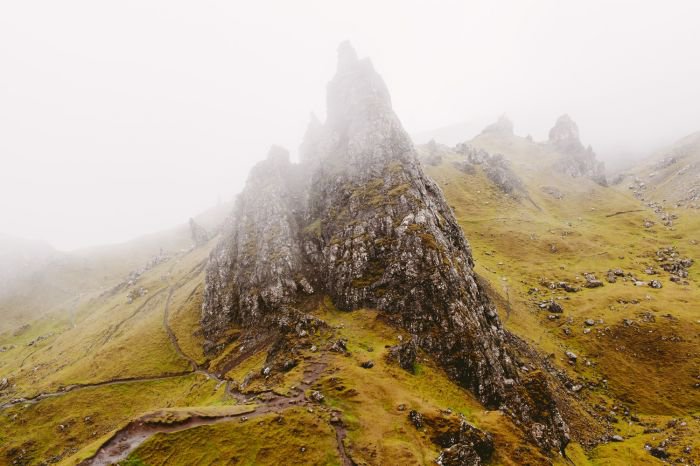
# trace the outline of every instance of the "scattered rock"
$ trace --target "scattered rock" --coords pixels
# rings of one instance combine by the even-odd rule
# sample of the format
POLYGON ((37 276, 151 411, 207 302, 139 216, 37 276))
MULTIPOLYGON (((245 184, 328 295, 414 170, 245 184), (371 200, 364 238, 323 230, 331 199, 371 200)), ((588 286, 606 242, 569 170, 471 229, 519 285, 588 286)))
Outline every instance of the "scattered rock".
POLYGON ((475 166, 467 161, 454 161, 452 164, 455 168, 468 175, 472 175, 476 174, 476 170, 475 166))
POLYGON ((148 293, 148 289, 147 289, 143 287, 137 287, 139 288, 134 288, 130 290, 127 294, 127 303, 130 304, 135 300, 140 297, 144 296, 148 293))
POLYGON ((467 445, 458 443, 442 451, 436 462, 440 466, 479 466, 483 464, 477 452, 467 445))
POLYGON ((597 279, 595 275, 591 273, 583 273, 584 277, 586 281, 586 282, 583 286, 587 288, 594 288, 601 287, 603 286, 603 282, 597 279))
POLYGON ((417 355, 417 347, 415 339, 413 339, 394 346, 390 348, 387 354, 387 361, 396 361, 400 367, 409 372, 414 374, 417 355))
POLYGON ((547 301, 545 301, 539 304, 539 307, 553 313, 563 313, 563 307, 553 299, 547 301))
POLYGON ((662 459, 668 459, 670 455, 668 453, 664 448, 660 447, 656 446, 658 447, 649 447, 648 449, 651 455, 657 458, 662 459))
POLYGON ((361 362, 361 367, 367 369, 374 367, 374 362, 370 360, 369 360, 362 363, 361 362))
POLYGON ((298 361, 296 360, 286 360, 283 364, 282 368, 285 372, 290 370, 298 365, 298 361))
POLYGON ((324 401, 325 397, 323 394, 318 391, 312 391, 311 394, 311 399, 314 401, 319 403, 324 401))
POLYGON ((334 341, 334 343, 327 349, 334 352, 343 353, 347 352, 347 345, 345 340, 341 339, 334 341))
POLYGON ((411 410, 408 415, 408 417, 411 423, 418 429, 420 429, 424 427, 423 420, 423 416, 418 412, 414 410, 411 410))

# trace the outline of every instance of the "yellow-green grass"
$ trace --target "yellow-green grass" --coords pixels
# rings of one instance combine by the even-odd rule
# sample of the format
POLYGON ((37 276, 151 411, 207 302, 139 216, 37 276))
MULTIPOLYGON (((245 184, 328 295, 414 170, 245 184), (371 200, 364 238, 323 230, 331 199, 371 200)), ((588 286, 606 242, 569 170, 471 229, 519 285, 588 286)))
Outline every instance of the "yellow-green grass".
POLYGON ((163 323, 166 302, 171 285, 175 289, 170 304, 171 309, 187 317, 182 325, 177 328, 178 342, 191 357, 201 358, 200 337, 182 329, 192 323, 194 309, 188 309, 188 291, 202 284, 202 274, 193 269, 201 270, 204 252, 200 249, 170 260, 155 267, 140 277, 136 284, 113 294, 105 293, 85 298, 73 319, 61 314, 51 314, 32 324, 28 332, 18 336, 4 334, 0 344, 5 345, 15 344, 16 348, 0 355, 0 376, 8 377, 14 388, 3 393, 3 401, 20 396, 32 396, 38 393, 55 391, 62 386, 100 382, 114 379, 155 376, 191 370, 189 362, 178 355, 169 338, 163 323), (143 286, 149 292, 128 304, 127 297, 128 290, 143 286), (38 335, 48 335, 54 334, 30 347, 26 344, 38 335))
POLYGON ((443 409, 464 415, 470 422, 494 434, 496 446, 494 464, 521 464, 524 459, 535 464, 548 460, 528 443, 523 434, 504 416, 497 412, 486 412, 472 394, 452 383, 427 355, 421 355, 415 374, 408 373, 396 365, 386 361, 387 347, 398 343, 401 332, 383 322, 376 310, 361 310, 349 312, 338 311, 326 303, 321 310, 319 316, 338 329, 334 338, 346 338, 350 357, 330 352, 329 369, 316 386, 326 397, 325 404, 342 411, 342 417, 348 428, 348 450, 354 460, 362 464, 390 464, 398 460, 406 464, 429 464, 437 458, 440 448, 431 442, 427 435, 410 424, 408 414, 411 409, 432 416, 440 416, 443 409), (375 362, 372 369, 361 368, 361 363, 368 360, 375 362))
MULTIPOLYGON (((645 218, 656 219, 656 214, 623 190, 601 187, 588 180, 553 174, 540 159, 548 160, 538 146, 530 146, 526 155, 522 143, 515 141, 516 153, 508 153, 508 144, 479 138, 474 142, 493 152, 502 152, 515 160, 514 166, 523 179, 532 202, 505 196, 479 171, 470 177, 450 165, 458 156, 446 157, 441 165, 426 168, 444 191, 472 247, 478 273, 486 279, 499 307, 499 313, 508 328, 534 344, 576 380, 597 382, 600 388, 582 395, 592 404, 599 403, 612 407, 621 401, 644 419, 652 422, 682 415, 687 422, 700 410, 700 396, 693 386, 700 371, 700 323, 697 311, 700 300, 700 268, 697 264, 690 268, 689 285, 673 284, 664 270, 654 276, 645 275, 644 269, 656 263, 654 252, 664 246, 675 246, 683 256, 700 259, 700 216, 688 210, 677 211, 680 217, 671 230, 660 225, 645 230, 642 224, 645 218), (664 285, 662 289, 634 286, 630 280, 572 293, 550 290, 539 282, 564 281, 579 287, 584 283, 583 272, 591 272, 604 282, 607 269, 620 268, 644 280, 659 279, 664 285), (548 320, 549 313, 538 308, 537 302, 553 297, 563 305, 565 311, 559 319, 548 320), (541 191, 540 186, 556 186, 564 195, 564 199, 555 199, 541 191), (578 365, 570 365, 563 354, 569 348, 579 355, 578 365), (596 319, 596 324, 588 335, 583 332, 585 319, 596 319), (657 321, 647 324, 641 317, 647 312, 657 321), (624 326, 624 319, 636 320, 632 326, 624 326), (530 294, 531 288, 538 288, 540 293, 530 294), (640 211, 608 216, 615 212, 640 211), (593 363, 590 367, 583 363, 587 358, 593 363), (570 329, 571 335, 565 335, 564 328, 570 329), (662 317, 670 313, 675 319, 662 317)), ((654 461, 636 437, 621 444, 608 444, 588 453, 593 464, 635 464, 654 461)), ((572 446, 571 453, 586 456, 578 447, 572 446)), ((613 426, 620 430, 622 422, 613 426)), ((684 437, 692 445, 696 441, 684 437)))
POLYGON ((336 445, 335 432, 329 423, 318 413, 310 413, 302 408, 292 408, 285 411, 279 415, 272 413, 248 421, 234 420, 230 422, 198 427, 168 434, 157 434, 140 446, 129 458, 125 464, 147 464, 151 466, 170 464, 228 464, 251 465, 305 464, 326 465, 341 465, 336 445))
MULTIPOLYGON (((473 249, 477 271, 488 283, 506 327, 529 341, 578 382, 595 382, 598 388, 583 390, 579 396, 605 413, 614 409, 620 421, 612 426, 626 441, 604 444, 588 452, 574 443, 566 450, 576 465, 658 464, 644 449, 645 443, 656 445, 671 434, 679 439, 669 449, 677 458, 686 444, 693 446, 691 456, 698 463, 700 428, 692 415, 700 414, 698 390, 691 387, 699 373, 700 263, 690 268, 689 286, 672 284, 666 271, 654 277, 644 275, 644 268, 654 263, 653 253, 662 246, 675 245, 684 256, 700 259, 700 216, 683 209, 672 230, 658 224, 650 229, 642 228, 643 219, 656 216, 650 209, 608 217, 610 213, 646 208, 625 189, 602 188, 589 180, 563 177, 545 169, 555 157, 545 149, 524 140, 477 139, 491 152, 504 152, 524 181, 531 200, 502 195, 479 169, 473 177, 451 167, 456 155, 427 170, 441 186, 473 249), (637 287, 624 281, 570 294, 548 290, 539 281, 565 281, 581 287, 584 272, 592 272, 604 280, 606 270, 619 267, 644 279, 661 278, 664 288, 637 287), (560 319, 550 321, 536 302, 559 297, 565 311, 560 319), (619 403, 627 405, 644 422, 665 429, 660 433, 643 433, 644 427, 622 418, 619 403), (554 186, 566 195, 557 200, 542 192, 540 186, 554 186), (580 362, 571 366, 564 358, 565 349, 578 353, 580 362), (688 424, 683 428, 664 428, 673 415, 688 424), (584 335, 584 319, 604 320, 584 335), (656 322, 643 322, 641 313, 653 315, 656 322), (637 321, 633 326, 624 326, 625 318, 637 321)), ((324 361, 329 365, 315 387, 326 395, 325 405, 340 410, 348 428, 347 449, 356 461, 371 464, 430 464, 440 450, 407 420, 410 408, 435 417, 448 407, 494 435, 497 449, 492 464, 540 464, 549 460, 534 448, 508 418, 497 412, 485 411, 472 395, 449 381, 428 355, 422 354, 414 376, 385 361, 386 345, 396 344, 402 332, 382 322, 375 311, 339 312, 327 300, 317 314, 338 329, 312 338, 319 352, 303 351, 298 366, 286 374, 254 379, 247 391, 268 389, 289 394, 313 362, 324 361), (331 335, 347 339, 351 357, 325 351, 331 335), (359 363, 371 359, 376 367, 363 370, 359 363)), ((150 292, 128 305, 125 289, 114 295, 89 292, 76 301, 73 313, 52 313, 35 322, 23 335, 0 334, 0 345, 17 345, 0 356, 0 377, 8 376, 14 388, 1 394, 0 402, 76 383, 98 382, 112 378, 150 376, 191 369, 187 360, 177 356, 163 325, 166 299, 171 291, 169 323, 183 352, 200 363, 205 361, 199 324, 204 264, 211 244, 179 255, 147 272, 137 282, 150 292), (51 336, 30 347, 26 343, 51 332, 51 336)), ((223 386, 195 375, 173 379, 82 389, 28 406, 17 405, 0 413, 3 452, 22 444, 36 462, 82 447, 70 464, 93 453, 112 431, 146 412, 171 407, 180 416, 177 407, 227 404, 223 386), (84 416, 98 415, 92 425, 83 425, 84 416)), ((339 462, 328 411, 284 411, 288 423, 273 427, 278 438, 305 438, 306 457, 297 444, 272 452, 261 417, 244 424, 237 421, 155 437, 134 454, 148 464, 161 464, 175 457, 204 462, 238 458, 242 464, 272 464, 282 458, 321 464, 339 462)), ((268 346, 262 346, 226 375, 237 382, 263 369, 268 346)), ((219 367, 240 350, 234 342, 210 366, 219 367)), ((550 461, 564 462, 555 455, 550 461)))
POLYGON ((0 431, 3 438, 0 444, 0 459, 9 463, 16 459, 22 459, 22 464, 40 464, 54 458, 66 458, 84 446, 121 427, 131 420, 157 408, 167 408, 177 406, 195 406, 226 403, 223 386, 216 389, 217 383, 203 375, 197 374, 169 379, 145 382, 133 382, 81 389, 32 404, 19 404, 5 410, 0 417, 0 431))
POLYGON ((169 425, 180 424, 195 417, 202 418, 218 418, 243 414, 251 413, 257 408, 253 405, 225 405, 223 406, 199 406, 187 408, 180 408, 182 407, 161 409, 145 414, 139 418, 146 424, 169 425))
POLYGON ((169 324, 175 336, 182 351, 199 364, 203 364, 206 360, 203 350, 204 339, 200 327, 202 294, 204 278, 204 272, 200 271, 194 278, 174 289, 169 308, 169 324))

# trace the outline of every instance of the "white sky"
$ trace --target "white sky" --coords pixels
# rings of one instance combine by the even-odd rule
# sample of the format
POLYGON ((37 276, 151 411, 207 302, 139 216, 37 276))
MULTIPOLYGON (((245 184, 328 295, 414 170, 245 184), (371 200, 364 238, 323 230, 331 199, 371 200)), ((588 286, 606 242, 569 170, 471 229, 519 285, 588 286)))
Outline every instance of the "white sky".
POLYGON ((121 1, 60 1, 0 0, 0 232, 47 241, 62 249, 119 241, 184 222, 187 218, 240 190, 249 169, 276 142, 296 152, 311 110, 324 117, 325 85, 334 72, 336 44, 350 38, 361 56, 370 56, 390 88, 395 108, 410 133, 468 121, 485 125, 505 111, 515 123, 516 133, 544 139, 555 118, 566 111, 578 122, 583 140, 607 158, 622 150, 640 154, 700 128, 700 2, 690 1, 280 1, 227 2, 155 0, 121 1))

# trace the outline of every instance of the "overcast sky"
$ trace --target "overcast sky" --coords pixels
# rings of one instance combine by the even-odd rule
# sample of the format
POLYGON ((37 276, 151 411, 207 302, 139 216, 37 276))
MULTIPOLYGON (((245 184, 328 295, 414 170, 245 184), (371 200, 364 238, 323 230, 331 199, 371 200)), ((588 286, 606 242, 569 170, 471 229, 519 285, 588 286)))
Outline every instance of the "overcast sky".
POLYGON ((62 250, 122 240, 175 225, 239 191, 252 164, 264 157, 270 144, 281 144, 296 152, 311 110, 324 117, 325 85, 334 72, 337 43, 350 38, 361 56, 370 56, 392 92, 394 107, 409 132, 416 133, 458 123, 481 127, 505 112, 514 120, 516 133, 544 140, 557 115, 567 112, 578 122, 583 141, 607 159, 619 152, 641 154, 700 128, 700 1, 348 1, 204 1, 8 0, 0 3, 0 232, 47 241, 62 250))

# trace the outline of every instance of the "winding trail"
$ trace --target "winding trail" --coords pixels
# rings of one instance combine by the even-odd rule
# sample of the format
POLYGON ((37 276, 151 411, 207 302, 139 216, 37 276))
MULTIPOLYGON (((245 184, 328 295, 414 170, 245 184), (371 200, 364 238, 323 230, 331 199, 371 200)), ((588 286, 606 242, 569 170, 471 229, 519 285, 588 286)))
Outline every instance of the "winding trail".
MULTIPOLYGON (((151 376, 144 376, 117 378, 97 382, 81 384, 71 384, 52 392, 41 392, 33 396, 16 398, 0 405, 0 411, 18 404, 34 404, 45 399, 61 396, 74 391, 90 388, 129 383, 147 382, 167 379, 186 376, 195 373, 200 373, 212 378, 220 383, 227 382, 226 393, 231 395, 230 382, 224 381, 216 374, 205 370, 198 365, 196 361, 183 352, 174 333, 168 324, 169 308, 170 302, 175 289, 174 286, 170 286, 168 296, 165 305, 163 323, 167 334, 177 354, 183 359, 187 360, 191 367, 191 370, 167 373, 151 376)), ((137 314, 154 298, 168 288, 162 288, 152 295, 143 303, 129 316, 117 325, 117 329, 126 321, 130 319, 137 314)))
MULTIPOLYGON (((191 370, 169 373, 152 376, 124 377, 91 383, 79 384, 72 384, 61 388, 53 392, 41 392, 33 396, 16 398, 0 405, 0 411, 18 404, 34 404, 45 399, 61 396, 71 392, 88 388, 100 387, 128 383, 147 382, 180 377, 196 373, 201 373, 213 378, 219 383, 223 382, 217 375, 201 369, 196 362, 182 351, 172 330, 167 323, 170 302, 175 288, 171 285, 165 306, 164 315, 164 326, 175 350, 181 358, 187 360, 192 368, 191 370)), ((132 318, 142 310, 150 301, 167 289, 163 288, 152 295, 143 303, 129 316, 119 323, 111 332, 112 335, 123 323, 132 318)))
POLYGON ((643 209, 635 209, 637 210, 632 210, 620 211, 610 214, 609 214, 604 217, 608 218, 612 217, 629 213, 642 212, 646 211, 643 209))
MULTIPOLYGON (((306 390, 316 383, 328 365, 327 361, 322 356, 322 360, 311 362, 304 372, 304 379, 298 386, 293 389, 293 395, 289 396, 276 395, 268 391, 254 394, 248 399, 244 399, 243 404, 251 408, 238 413, 209 416, 193 416, 183 423, 174 425, 146 423, 143 418, 131 422, 126 426, 119 430, 96 451, 95 455, 79 464, 83 466, 104 466, 116 463, 125 459, 136 449, 155 434, 162 433, 174 433, 206 425, 212 425, 237 420, 244 422, 257 417, 272 413, 281 414, 288 409, 303 406, 318 406, 318 403, 308 399, 305 395, 306 390)), ((338 453, 344 466, 353 466, 354 464, 347 454, 343 441, 346 435, 346 431, 342 423, 333 423, 338 447, 338 453)))
MULTIPOLYGON (((169 324, 169 315, 171 299, 175 289, 171 285, 165 306, 163 317, 163 325, 177 354, 189 362, 193 372, 204 374, 221 383, 226 383, 225 393, 250 408, 238 413, 207 416, 192 416, 184 422, 173 425, 148 423, 142 418, 131 422, 119 430, 96 451, 95 455, 82 462, 83 466, 98 466, 114 464, 125 459, 149 438, 158 433, 173 433, 203 426, 238 420, 242 422, 271 413, 281 414, 287 409, 300 406, 310 406, 318 403, 306 398, 306 391, 316 383, 328 365, 327 356, 322 356, 320 360, 311 362, 304 370, 304 377, 301 383, 293 389, 293 395, 284 396, 268 391, 248 395, 231 389, 231 382, 224 379, 218 374, 206 370, 182 350, 175 334, 169 324)), ((338 453, 343 466, 353 466, 354 464, 347 453, 344 443, 347 431, 341 422, 331 424, 335 431, 338 453)))
POLYGON ((181 358, 187 360, 193 371, 199 371, 200 369, 199 364, 191 357, 184 353, 180 346, 176 336, 169 324, 169 309, 172 296, 175 290, 174 286, 170 286, 164 309, 163 318, 163 325, 174 349, 181 358))
POLYGON ((81 384, 74 384, 66 386, 61 389, 54 392, 42 392, 36 395, 29 397, 25 397, 14 399, 0 405, 0 410, 8 408, 17 404, 34 404, 45 399, 64 395, 71 392, 89 388, 108 386, 112 385, 163 380, 191 375, 194 371, 184 371, 153 376, 131 377, 112 379, 98 382, 81 384))
MULTIPOLYGON (((231 381, 214 372, 210 372, 182 350, 175 334, 169 324, 170 303, 176 287, 171 285, 168 294, 163 313, 163 326, 174 349, 179 356, 187 361, 192 368, 187 371, 151 376, 121 378, 92 383, 70 385, 53 392, 43 392, 31 397, 15 399, 0 405, 0 410, 20 403, 33 404, 45 399, 88 388, 130 383, 146 382, 186 376, 197 372, 215 380, 220 384, 225 383, 225 394, 234 399, 241 405, 247 407, 242 411, 232 414, 210 415, 193 415, 183 422, 174 424, 149 423, 143 417, 130 422, 124 427, 118 430, 103 444, 99 447, 93 456, 81 462, 83 466, 91 466, 110 465, 126 459, 133 451, 154 435, 160 433, 173 433, 203 426, 238 420, 242 422, 271 413, 281 414, 288 409, 301 406, 322 406, 317 402, 306 398, 306 391, 314 385, 328 366, 328 355, 324 354, 318 360, 310 362, 304 370, 304 377, 301 383, 292 390, 292 395, 286 396, 275 394, 270 390, 262 392, 247 394, 231 389, 231 381)), ((343 466, 355 466, 345 448, 344 442, 347 432, 341 421, 329 424, 334 428, 339 458, 343 466)), ((226 364, 227 370, 240 363, 242 359, 237 358, 226 364)), ((163 289, 151 296, 150 300, 166 289, 163 289)), ((140 309, 127 319, 138 313, 140 309)), ((188 411, 184 406, 182 411, 188 411)))

